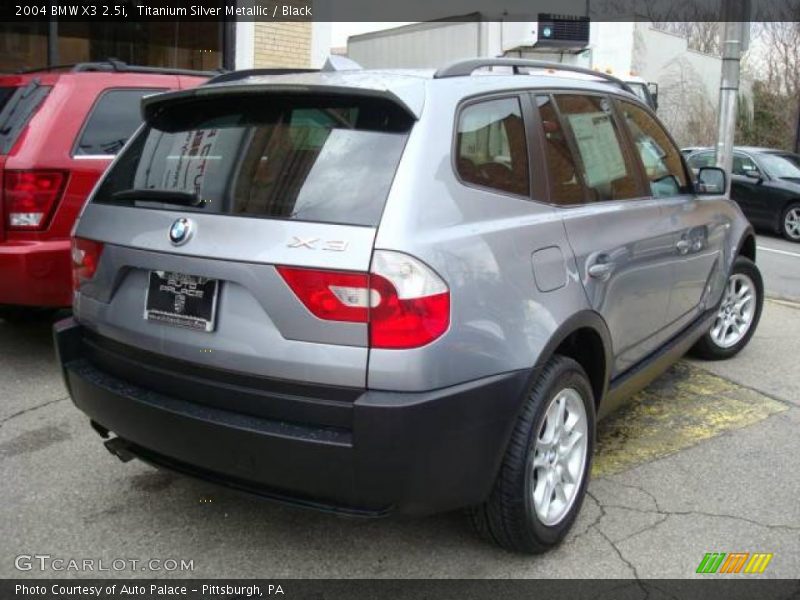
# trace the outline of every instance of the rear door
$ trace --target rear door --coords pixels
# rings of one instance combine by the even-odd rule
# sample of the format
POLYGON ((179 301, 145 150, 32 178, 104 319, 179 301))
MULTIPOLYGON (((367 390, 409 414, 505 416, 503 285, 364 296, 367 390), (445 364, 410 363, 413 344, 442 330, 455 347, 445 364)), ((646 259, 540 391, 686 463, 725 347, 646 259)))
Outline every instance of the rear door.
POLYGON ((545 134, 551 201, 564 206, 563 219, 590 305, 606 320, 612 339, 614 359, 613 376, 623 372, 656 348, 661 340, 659 333, 664 328, 672 278, 673 245, 669 224, 661 212, 658 201, 648 197, 632 150, 616 119, 610 98, 602 95, 561 93, 536 97, 545 134))
POLYGON ((394 103, 373 98, 302 95, 227 95, 165 106, 112 167, 81 218, 76 235, 105 243, 96 276, 81 288, 75 312, 82 323, 118 341, 208 366, 277 378, 347 386, 365 386, 367 351, 367 324, 325 312, 328 301, 358 302, 355 281, 369 270, 375 231, 413 119, 394 103), (338 280, 321 290, 314 286, 329 276, 338 280))

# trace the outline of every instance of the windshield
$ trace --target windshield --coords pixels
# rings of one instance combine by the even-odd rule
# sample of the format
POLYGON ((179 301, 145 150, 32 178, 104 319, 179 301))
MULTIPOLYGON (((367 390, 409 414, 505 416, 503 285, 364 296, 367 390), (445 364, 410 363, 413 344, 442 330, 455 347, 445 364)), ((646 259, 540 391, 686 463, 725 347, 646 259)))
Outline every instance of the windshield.
POLYGON ((760 160, 764 168, 771 177, 778 178, 796 178, 800 179, 800 159, 797 155, 785 154, 772 154, 766 153, 759 156, 760 160))
POLYGON ((180 103, 162 110, 154 120, 138 134, 98 190, 93 201, 151 208, 173 209, 179 203, 180 210, 373 226, 377 225, 413 119, 394 103, 367 98, 304 96, 271 96, 263 94, 180 103), (197 196, 195 206, 185 200, 189 196, 197 196))

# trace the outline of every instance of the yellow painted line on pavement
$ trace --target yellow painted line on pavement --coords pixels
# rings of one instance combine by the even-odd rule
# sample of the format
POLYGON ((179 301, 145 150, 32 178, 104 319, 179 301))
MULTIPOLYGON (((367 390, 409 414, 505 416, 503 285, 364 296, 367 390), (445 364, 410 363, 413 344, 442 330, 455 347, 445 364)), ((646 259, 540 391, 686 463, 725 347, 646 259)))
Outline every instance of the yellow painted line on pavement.
POLYGON ((685 362, 679 362, 647 388, 634 397, 631 404, 600 422, 598 426, 598 449, 593 467, 593 476, 603 476, 623 471, 643 463, 672 454, 727 431, 746 427, 787 409, 787 405, 749 388, 744 387, 685 362))
POLYGON ((796 309, 796 310, 800 309, 800 303, 790 300, 778 298, 765 298, 766 301, 790 308, 796 309))

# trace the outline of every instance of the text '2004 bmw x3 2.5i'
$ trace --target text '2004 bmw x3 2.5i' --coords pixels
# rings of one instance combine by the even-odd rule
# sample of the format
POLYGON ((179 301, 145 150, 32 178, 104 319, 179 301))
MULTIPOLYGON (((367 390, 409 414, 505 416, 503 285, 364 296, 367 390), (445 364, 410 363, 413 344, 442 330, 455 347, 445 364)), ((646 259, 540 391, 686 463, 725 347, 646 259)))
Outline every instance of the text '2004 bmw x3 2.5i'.
POLYGON ((467 506, 478 532, 508 549, 539 552, 560 542, 577 516, 587 487, 597 419, 691 348, 710 359, 732 356, 748 342, 759 320, 762 297, 753 233, 736 205, 724 198, 725 172, 709 167, 693 181, 676 146, 648 108, 611 76, 528 61, 499 59, 466 61, 432 72, 339 70, 276 76, 226 75, 199 88, 144 99, 145 123, 97 186, 76 227, 73 252, 75 275, 74 317, 55 325, 56 341, 70 395, 115 453, 296 504, 360 515, 424 514, 467 506), (471 75, 487 65, 495 68, 488 77, 471 75))

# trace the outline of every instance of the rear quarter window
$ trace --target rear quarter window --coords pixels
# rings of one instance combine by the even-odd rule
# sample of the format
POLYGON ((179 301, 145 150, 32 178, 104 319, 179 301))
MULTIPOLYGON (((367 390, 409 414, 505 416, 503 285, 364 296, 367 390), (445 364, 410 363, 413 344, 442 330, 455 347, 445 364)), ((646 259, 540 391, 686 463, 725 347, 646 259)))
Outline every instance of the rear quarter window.
POLYGON ((75 156, 100 155, 116 155, 142 122, 140 110, 141 99, 145 96, 164 91, 163 89, 120 89, 105 91, 97 100, 91 110, 81 133, 73 153, 75 156))
POLYGON ((166 109, 137 136, 98 189, 93 201, 147 208, 175 209, 171 202, 147 200, 147 191, 182 194, 181 210, 210 213, 374 226, 378 223, 413 120, 396 104, 371 98, 269 95, 263 94, 185 102, 166 109), (185 195, 196 195, 197 203, 186 206, 185 195))
POLYGON ((528 157, 525 132, 519 99, 514 97, 484 100, 468 105, 460 111, 458 120, 456 170, 462 182, 517 195, 529 195, 529 183, 528 157))

